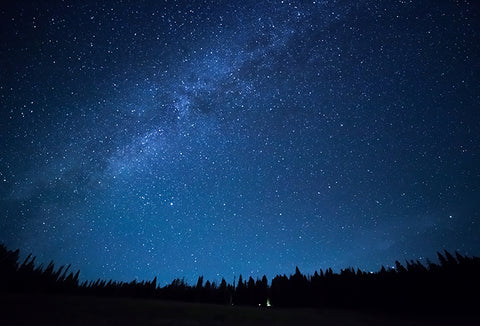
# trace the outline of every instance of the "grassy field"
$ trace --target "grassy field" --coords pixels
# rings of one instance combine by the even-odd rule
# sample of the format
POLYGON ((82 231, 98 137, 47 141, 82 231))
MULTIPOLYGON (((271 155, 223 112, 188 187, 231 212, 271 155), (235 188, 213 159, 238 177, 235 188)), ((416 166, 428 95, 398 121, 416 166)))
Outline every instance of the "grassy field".
POLYGON ((0 325, 86 325, 90 326, 103 325, 173 325, 185 326, 202 325, 339 325, 480 325, 480 321, 469 320, 451 317, 447 318, 406 317, 339 310, 287 309, 245 307, 182 303, 153 300, 67 296, 23 295, 0 295, 0 325))

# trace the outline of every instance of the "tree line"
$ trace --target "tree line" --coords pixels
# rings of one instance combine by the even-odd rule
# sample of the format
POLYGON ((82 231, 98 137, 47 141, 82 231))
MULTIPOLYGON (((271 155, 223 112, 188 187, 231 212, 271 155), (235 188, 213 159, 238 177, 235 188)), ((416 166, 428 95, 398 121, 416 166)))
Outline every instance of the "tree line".
POLYGON ((271 305, 277 307, 301 307, 367 309, 384 311, 395 310, 418 312, 443 310, 454 312, 472 312, 477 309, 480 286, 480 258, 463 256, 457 252, 453 255, 447 251, 437 253, 439 263, 433 263, 428 260, 425 265, 418 261, 395 262, 395 267, 383 268, 376 272, 367 272, 350 268, 343 269, 337 274, 330 269, 315 271, 313 275, 303 275, 297 267, 293 275, 278 275, 273 278, 270 286, 265 275, 260 279, 244 278, 240 275, 237 281, 229 283, 223 278, 219 284, 204 280, 203 276, 199 277, 196 285, 189 285, 182 279, 175 279, 169 284, 162 287, 158 285, 156 277, 151 281, 139 281, 124 282, 99 280, 79 282, 79 271, 71 271, 70 266, 62 266, 57 269, 51 261, 47 266, 35 264, 35 257, 29 255, 23 262, 19 262, 19 250, 8 250, 4 245, 0 245, 0 292, 27 293, 59 293, 81 295, 154 298, 179 301, 262 306, 271 305))

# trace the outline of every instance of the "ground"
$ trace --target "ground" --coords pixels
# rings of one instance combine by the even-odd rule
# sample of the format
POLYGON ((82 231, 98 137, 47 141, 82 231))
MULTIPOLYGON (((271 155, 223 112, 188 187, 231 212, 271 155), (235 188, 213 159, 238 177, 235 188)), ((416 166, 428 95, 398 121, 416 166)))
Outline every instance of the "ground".
POLYGON ((151 300, 116 298, 104 298, 73 296, 16 295, 0 295, 0 324, 5 326, 14 325, 87 325, 91 326, 102 325, 167 325, 176 326, 213 325, 323 325, 413 325, 480 325, 480 319, 461 317, 419 317, 371 313, 365 313, 341 310, 297 309, 283 309, 277 308, 226 306, 206 304, 181 303, 157 300, 151 300))

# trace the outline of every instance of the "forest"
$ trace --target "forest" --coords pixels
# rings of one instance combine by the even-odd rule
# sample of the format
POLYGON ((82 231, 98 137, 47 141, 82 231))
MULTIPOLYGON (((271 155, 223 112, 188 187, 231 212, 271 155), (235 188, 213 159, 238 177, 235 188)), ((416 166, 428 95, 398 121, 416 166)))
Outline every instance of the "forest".
POLYGON ((0 244, 0 293, 39 294, 61 294, 87 296, 145 298, 188 302, 236 305, 284 307, 333 308, 374 311, 407 311, 415 313, 426 313, 440 311, 444 313, 474 313, 478 305, 478 295, 480 288, 480 258, 463 256, 457 252, 453 254, 447 251, 437 253, 439 263, 432 263, 429 259, 425 265, 418 261, 407 261, 403 264, 396 260, 395 268, 383 268, 376 272, 368 272, 346 268, 337 273, 330 269, 315 271, 313 275, 305 275, 297 268, 292 275, 278 275, 272 279, 270 285, 266 276, 256 280, 251 277, 245 279, 241 276, 232 284, 223 279, 219 284, 199 277, 196 285, 189 285, 182 279, 175 279, 169 284, 162 287, 157 285, 157 280, 122 282, 111 280, 79 281, 79 271, 72 271, 69 266, 61 266, 57 269, 52 261, 46 266, 36 264, 32 254, 21 262, 19 250, 12 251, 0 244))

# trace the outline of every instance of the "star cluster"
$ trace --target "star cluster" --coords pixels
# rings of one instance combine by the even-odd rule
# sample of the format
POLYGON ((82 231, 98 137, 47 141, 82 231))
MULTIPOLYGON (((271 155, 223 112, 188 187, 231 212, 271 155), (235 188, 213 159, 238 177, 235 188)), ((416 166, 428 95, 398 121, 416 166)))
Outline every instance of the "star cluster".
POLYGON ((33 253, 42 262, 49 260, 79 268, 84 279, 104 278, 122 280, 159 278, 162 285, 179 276, 192 283, 201 274, 212 281, 242 275, 260 277, 293 272, 296 266, 307 273, 326 267, 337 269, 351 266, 375 270, 398 259, 425 259, 441 249, 479 255, 480 137, 480 22, 478 5, 467 1, 326 1, 115 1, 11 2, 0 6, 0 239, 10 247, 33 253))

